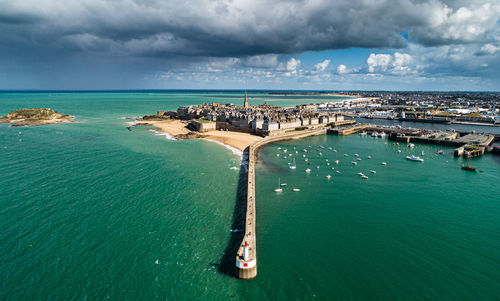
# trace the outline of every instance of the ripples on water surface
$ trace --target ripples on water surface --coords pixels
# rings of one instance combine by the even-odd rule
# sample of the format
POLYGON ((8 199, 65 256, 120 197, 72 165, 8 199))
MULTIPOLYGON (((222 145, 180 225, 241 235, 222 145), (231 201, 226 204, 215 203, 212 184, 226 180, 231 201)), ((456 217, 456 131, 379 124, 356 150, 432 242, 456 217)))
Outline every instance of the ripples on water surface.
MULTIPOLYGON (((80 123, 27 128, 10 128, 0 124, 0 300, 39 299, 128 299, 132 300, 167 299, 341 299, 492 299, 499 294, 500 207, 498 203, 500 168, 490 155, 470 162, 483 173, 471 174, 458 169, 463 161, 446 154, 422 163, 406 161, 381 139, 355 136, 347 137, 322 136, 270 145, 262 150, 257 170, 259 277, 251 281, 239 281, 220 272, 218 266, 230 238, 238 185, 239 157, 217 144, 205 141, 172 141, 153 133, 127 131, 125 117, 154 113, 157 109, 173 109, 182 104, 194 104, 228 97, 237 99, 238 93, 6 93, 0 94, 0 116, 20 107, 49 107, 77 117, 80 123), (296 171, 289 170, 287 160, 275 157, 278 146, 301 150, 309 145, 337 148, 342 175, 333 173, 330 182, 326 178, 326 157, 334 166, 335 154, 325 148, 323 159, 310 151, 311 175, 304 175, 305 163, 298 159, 296 171), (280 196, 273 193, 279 175, 289 185, 280 196), (355 152, 363 158, 355 168, 351 163, 355 152), (370 178, 363 182, 356 174, 360 170, 370 178), (293 186, 301 187, 301 192, 291 192, 293 186), (386 168, 379 165, 380 161, 388 161, 386 168), (376 176, 367 172, 375 168, 376 176)), ((300 103, 303 99, 278 97, 270 99, 264 94, 250 95, 254 101, 285 105, 300 103)))

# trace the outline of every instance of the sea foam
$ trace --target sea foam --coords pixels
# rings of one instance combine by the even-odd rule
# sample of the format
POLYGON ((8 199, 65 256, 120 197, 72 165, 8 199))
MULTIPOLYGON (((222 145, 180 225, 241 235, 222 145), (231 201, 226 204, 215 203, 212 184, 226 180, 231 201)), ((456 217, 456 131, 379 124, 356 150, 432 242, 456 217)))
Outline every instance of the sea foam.
POLYGON ((174 140, 172 141, 178 140, 175 137, 167 133, 162 132, 155 130, 150 130, 153 132, 157 135, 159 136, 163 136, 168 140, 174 140))
POLYGON ((240 157, 241 158, 243 158, 243 152, 231 146, 230 146, 218 141, 207 139, 205 140, 211 141, 220 145, 228 149, 234 154, 240 157))

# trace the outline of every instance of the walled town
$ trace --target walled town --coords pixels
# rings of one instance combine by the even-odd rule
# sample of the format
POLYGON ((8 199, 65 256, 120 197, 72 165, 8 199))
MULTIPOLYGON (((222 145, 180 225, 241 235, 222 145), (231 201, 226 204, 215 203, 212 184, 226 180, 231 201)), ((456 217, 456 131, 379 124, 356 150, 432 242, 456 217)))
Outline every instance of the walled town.
POLYGON ((344 116, 339 113, 322 111, 317 109, 316 105, 301 105, 291 108, 286 108, 277 106, 269 105, 265 103, 261 105, 249 105, 246 93, 243 106, 231 104, 213 103, 206 103, 201 105, 183 106, 179 107, 176 111, 159 111, 155 117, 185 120, 189 120, 190 126, 199 132, 206 132, 216 130, 223 130, 250 133, 262 136, 272 136, 282 134, 286 132, 325 127, 328 125, 339 125, 356 123, 352 120, 344 120, 344 116))

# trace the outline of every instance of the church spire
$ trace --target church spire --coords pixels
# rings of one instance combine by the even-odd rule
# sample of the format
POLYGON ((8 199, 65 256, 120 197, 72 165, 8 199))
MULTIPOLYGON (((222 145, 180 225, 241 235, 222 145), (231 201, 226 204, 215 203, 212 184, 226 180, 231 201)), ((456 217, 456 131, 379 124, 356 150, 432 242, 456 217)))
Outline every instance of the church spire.
POLYGON ((248 106, 248 104, 247 93, 245 89, 245 94, 244 107, 247 108, 248 106))

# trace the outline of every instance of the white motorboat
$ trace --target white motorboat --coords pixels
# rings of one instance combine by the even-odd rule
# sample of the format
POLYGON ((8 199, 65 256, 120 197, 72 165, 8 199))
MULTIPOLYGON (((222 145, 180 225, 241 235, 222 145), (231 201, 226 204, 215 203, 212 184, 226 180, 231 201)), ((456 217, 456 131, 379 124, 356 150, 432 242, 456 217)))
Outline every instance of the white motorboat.
POLYGON ((355 157, 359 157, 359 154, 355 153, 357 154, 354 154, 355 157))
POLYGON ((289 168, 292 169, 296 169, 296 165, 295 158, 293 160, 293 165, 290 165, 289 168))
POLYGON ((339 165, 337 164, 339 164, 339 160, 335 160, 335 164, 339 165))
POLYGON ((364 175, 360 178, 364 179, 368 179, 369 178, 365 175, 364 175))
POLYGON ((348 154, 344 154, 345 157, 350 156, 348 154))
POLYGON ((329 179, 331 178, 331 175, 327 175, 326 178, 329 179))
POLYGON ((311 171, 312 170, 308 168, 304 171, 307 173, 310 173, 311 171))
POLYGON ((293 188, 292 190, 295 192, 299 192, 301 190, 298 188, 293 188))
POLYGON ((367 157, 367 159, 371 159, 372 158, 369 154, 367 157))
POLYGON ((381 162, 381 165, 387 165, 387 163, 385 162, 381 162))
POLYGON ((350 162, 354 165, 357 165, 357 162, 354 161, 350 162))
POLYGON ((370 170, 371 173, 376 174, 376 171, 374 170, 370 170))
POLYGON ((417 156, 411 155, 413 156, 407 156, 406 159, 411 161, 424 162, 424 159, 421 158, 417 156))

